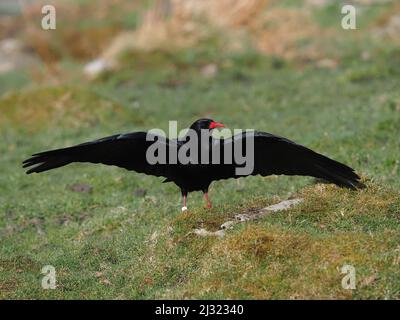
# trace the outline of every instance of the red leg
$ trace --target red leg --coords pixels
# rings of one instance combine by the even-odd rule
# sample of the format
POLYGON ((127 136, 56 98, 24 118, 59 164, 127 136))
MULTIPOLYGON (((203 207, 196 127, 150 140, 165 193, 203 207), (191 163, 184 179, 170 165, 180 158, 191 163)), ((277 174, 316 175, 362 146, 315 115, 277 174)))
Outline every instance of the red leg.
POLYGON ((182 192, 183 202, 182 212, 186 211, 187 209, 187 194, 186 192, 182 192))
POLYGON ((205 199, 207 204, 206 205, 207 208, 212 208, 212 204, 208 196, 208 192, 206 192, 204 193, 204 197, 205 199))
POLYGON ((187 195, 183 195, 183 206, 186 207, 187 205, 187 195))

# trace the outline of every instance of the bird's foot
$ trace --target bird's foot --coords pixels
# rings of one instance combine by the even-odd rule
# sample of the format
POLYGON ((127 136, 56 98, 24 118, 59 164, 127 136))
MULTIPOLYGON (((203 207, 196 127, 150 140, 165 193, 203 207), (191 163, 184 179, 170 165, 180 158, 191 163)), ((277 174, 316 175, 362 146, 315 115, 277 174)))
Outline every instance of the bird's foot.
POLYGON ((188 210, 189 209, 185 206, 184 205, 181 209, 182 212, 184 212, 188 210))
POLYGON ((207 209, 211 209, 212 208, 212 204, 211 203, 207 203, 205 207, 207 209))

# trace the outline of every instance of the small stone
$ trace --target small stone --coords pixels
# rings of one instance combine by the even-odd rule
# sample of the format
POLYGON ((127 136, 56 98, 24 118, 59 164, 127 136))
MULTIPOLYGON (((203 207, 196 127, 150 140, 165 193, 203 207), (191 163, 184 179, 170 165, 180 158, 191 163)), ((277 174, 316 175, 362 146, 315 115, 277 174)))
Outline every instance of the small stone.
POLYGON ((241 222, 247 221, 251 219, 249 215, 245 214, 239 214, 235 216, 235 219, 241 222))
POLYGON ((112 68, 109 65, 106 60, 100 58, 92 61, 85 65, 83 70, 86 76, 93 78, 106 71, 112 68))
POLYGON ((232 229, 233 227, 236 223, 235 221, 228 221, 224 223, 219 227, 222 229, 232 229))
POLYGON ((218 68, 216 64, 208 64, 203 67, 202 68, 200 72, 204 78, 211 78, 215 77, 218 72, 218 68))
POLYGON ((225 236, 225 234, 224 230, 218 230, 214 232, 207 231, 206 229, 202 228, 198 229, 196 229, 192 232, 195 234, 199 236, 206 237, 211 236, 215 236, 221 238, 225 236))
POLYGON ((338 66, 338 61, 331 59, 322 59, 317 62, 317 67, 321 68, 330 69, 336 69, 338 66))
POLYGON ((91 193, 92 191, 92 187, 90 185, 79 183, 71 185, 69 185, 67 186, 67 190, 68 189, 75 192, 84 193, 91 193))

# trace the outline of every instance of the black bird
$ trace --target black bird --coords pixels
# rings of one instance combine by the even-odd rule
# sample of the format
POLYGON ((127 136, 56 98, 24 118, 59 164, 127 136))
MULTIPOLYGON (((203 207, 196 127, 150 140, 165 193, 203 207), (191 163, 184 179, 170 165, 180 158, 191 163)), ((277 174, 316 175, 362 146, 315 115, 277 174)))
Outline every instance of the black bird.
MULTIPOLYGON (((183 205, 182 210, 186 210, 186 201, 188 193, 194 191, 203 191, 208 208, 212 207, 208 195, 208 190, 211 183, 217 180, 254 175, 266 176, 271 175, 291 175, 310 176, 328 181, 342 187, 356 189, 364 187, 354 169, 311 150, 288 139, 265 132, 247 131, 225 139, 215 139, 211 135, 204 141, 197 143, 197 152, 182 152, 183 156, 190 153, 197 154, 197 158, 189 154, 190 162, 184 162, 180 159, 176 162, 171 161, 173 152, 178 153, 189 146, 191 136, 187 134, 183 139, 170 140, 162 136, 144 132, 136 132, 124 134, 119 134, 88 142, 70 147, 37 153, 23 162, 23 168, 31 167, 26 174, 38 173, 67 165, 74 162, 82 162, 99 163, 121 167, 133 171, 166 178, 165 182, 174 182, 181 190, 183 198, 183 205), (252 143, 253 148, 252 153, 245 156, 253 157, 253 170, 244 174, 237 172, 238 168, 243 168, 243 162, 232 156, 232 161, 225 161, 224 153, 233 154, 239 145, 245 150, 246 143, 252 143), (148 160, 147 152, 154 143, 166 148, 166 156, 163 162, 155 163, 148 160), (209 153, 209 163, 198 160, 200 152, 209 153), (220 163, 212 163, 212 152, 220 156, 220 163)), ((199 119, 192 124, 190 128, 199 138, 204 131, 209 133, 215 128, 225 126, 210 119, 199 119)))

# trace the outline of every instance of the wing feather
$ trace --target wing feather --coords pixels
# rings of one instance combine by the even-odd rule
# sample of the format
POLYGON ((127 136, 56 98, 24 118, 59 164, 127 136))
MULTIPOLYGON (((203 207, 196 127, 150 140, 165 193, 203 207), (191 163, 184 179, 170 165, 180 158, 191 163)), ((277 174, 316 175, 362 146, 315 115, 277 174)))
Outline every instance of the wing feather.
MULTIPOLYGON (((98 163, 115 166, 138 172, 156 176, 166 176, 167 165, 159 164, 149 164, 146 158, 146 152, 149 146, 155 142, 146 138, 147 132, 135 132, 126 134, 119 134, 88 142, 71 147, 53 150, 37 153, 23 162, 23 168, 31 167, 26 173, 37 173, 64 166, 74 162, 81 162, 98 163)), ((167 138, 159 136, 152 137, 160 143, 166 145, 166 149, 175 147, 167 138)))
MULTIPOLYGON (((257 175, 266 176, 275 174, 278 175, 289 175, 310 176, 326 180, 340 186, 353 189, 363 187, 359 177, 352 168, 344 164, 329 158, 310 149, 285 138, 268 133, 254 131, 256 132, 244 132, 222 142, 221 155, 221 159, 223 157, 224 149, 228 147, 233 150, 238 143, 242 144, 249 143, 249 139, 254 139, 254 151, 250 154, 242 153, 247 157, 253 157, 254 161, 254 170, 248 175, 257 175)), ((215 180, 231 178, 239 178, 244 175, 238 175, 236 169, 243 165, 234 160, 232 164, 224 164, 214 168, 210 166, 209 170, 212 170, 215 180)), ((243 146, 241 150, 246 150, 243 146)))

